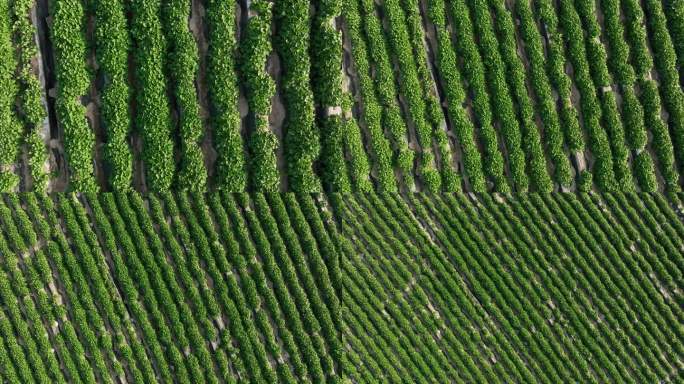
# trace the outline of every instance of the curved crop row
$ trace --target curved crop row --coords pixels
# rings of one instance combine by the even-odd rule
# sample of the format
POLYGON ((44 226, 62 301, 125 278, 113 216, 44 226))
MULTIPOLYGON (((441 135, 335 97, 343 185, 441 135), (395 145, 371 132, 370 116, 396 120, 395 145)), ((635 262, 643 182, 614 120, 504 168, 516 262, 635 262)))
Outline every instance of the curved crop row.
MULTIPOLYGON (((537 27, 529 1, 516 1, 514 5, 514 13, 520 20, 520 29, 521 37, 524 42, 524 52, 529 62, 529 69, 530 79, 537 101, 536 108, 540 116, 543 126, 544 142, 553 166, 553 178, 561 187, 566 188, 571 186, 573 178, 570 161, 564 150, 564 138, 559 117, 553 97, 550 79, 545 69, 555 60, 562 59, 552 50, 557 49, 555 44, 548 42, 550 59, 546 59, 541 35, 537 27)), ((568 80, 563 72, 559 78, 568 80)), ((577 151, 582 150, 576 146, 570 150, 577 151)), ((576 117, 573 121, 576 125, 574 129, 578 129, 576 117)), ((571 102, 569 107, 574 111, 571 102)))
POLYGON ((359 85, 359 99, 361 114, 359 119, 360 123, 366 130, 369 142, 370 162, 373 170, 376 175, 376 190, 381 191, 397 191, 397 182, 393 170, 394 161, 389 141, 385 138, 382 123, 382 109, 375 93, 366 43, 363 36, 363 28, 357 1, 344 1, 343 6, 343 15, 345 22, 347 35, 352 47, 353 64, 359 85))
POLYGON ((204 164, 204 157, 201 147, 204 131, 199 109, 198 94, 195 84, 196 78, 199 72, 199 56, 197 43, 190 29, 189 24, 191 9, 191 1, 184 0, 162 1, 161 10, 162 28, 167 44, 166 59, 167 75, 171 80, 171 84, 178 112, 178 135, 180 139, 180 159, 179 168, 175 182, 176 188, 202 191, 206 189, 207 179, 207 171, 204 164))
POLYGON ((271 28, 273 3, 267 0, 256 0, 249 3, 249 18, 243 32, 240 47, 241 73, 251 117, 253 124, 253 129, 248 140, 250 158, 249 169, 250 184, 253 190, 257 191, 272 192, 277 191, 279 186, 279 176, 277 166, 276 152, 278 145, 278 137, 270 130, 269 121, 269 116, 271 109, 271 99, 275 93, 275 83, 266 70, 267 61, 271 51, 271 28))
POLYGON ((206 5, 207 41, 208 45, 207 54, 207 82, 213 132, 213 143, 217 153, 217 158, 215 163, 216 173, 214 177, 215 185, 220 188, 236 192, 243 192, 247 186, 247 172, 243 139, 241 135, 241 120, 238 108, 239 88, 239 82, 236 70, 237 43, 236 38, 236 10, 237 6, 234 2, 223 0, 207 0, 206 5))
POLYGON ((311 64, 309 60, 310 30, 309 7, 309 1, 303 0, 296 0, 287 2, 274 1, 274 11, 277 32, 275 36, 275 46, 281 60, 282 70, 280 81, 283 100, 287 111, 283 128, 285 157, 287 161, 288 188, 293 191, 310 192, 320 191, 321 187, 313 167, 319 155, 320 150, 319 133, 315 123, 314 95, 310 85, 310 76, 311 64))
MULTIPOLYGON (((399 68, 397 82, 401 94, 407 102, 407 120, 411 121, 415 130, 417 142, 420 146, 418 153, 418 164, 416 172, 420 178, 425 189, 434 192, 441 189, 441 178, 437 168, 436 160, 432 150, 432 134, 433 130, 426 118, 426 104, 421 89, 420 81, 414 58, 414 53, 409 34, 407 30, 405 13, 399 0, 387 0, 382 2, 382 9, 388 21, 389 28, 386 32, 386 38, 389 43, 389 52, 393 54, 399 68)), ((364 5, 368 11, 370 7, 365 0, 364 5)))
POLYGON ((315 10, 310 32, 311 43, 309 49, 311 60, 311 81, 314 100, 317 110, 317 120, 320 132, 321 150, 320 154, 322 169, 322 181, 325 190, 333 192, 348 192, 352 190, 352 184, 347 170, 344 147, 345 137, 347 133, 347 125, 344 119, 344 110, 343 105, 345 97, 342 87, 342 42, 341 35, 337 28, 336 18, 341 15, 342 7, 342 0, 321 0, 314 2, 315 10))
POLYGON ((16 71, 16 75, 19 86, 17 97, 18 113, 24 128, 24 141, 27 146, 28 164, 33 190, 39 192, 46 192, 49 176, 44 166, 48 160, 47 148, 40 133, 47 115, 42 99, 43 95, 41 84, 35 71, 33 65, 34 60, 38 54, 38 49, 35 36, 36 28, 32 22, 31 14, 34 7, 34 0, 17 0, 10 3, 15 47, 20 47, 16 54, 18 67, 16 71))
POLYGON ((3 2, 0 6, 0 89, 4 90, 0 94, 0 191, 9 192, 17 188, 19 184, 19 177, 13 169, 14 163, 18 161, 22 128, 14 113, 13 108, 18 89, 14 74, 16 67, 16 62, 14 52, 12 48, 12 34, 9 15, 8 2, 3 2))
POLYGON ((510 192, 510 185, 504 174, 504 159, 500 150, 496 131, 494 127, 489 94, 488 94, 483 61, 475 41, 475 35, 468 8, 464 1, 448 1, 448 13, 454 29, 454 38, 458 54, 463 57, 463 69, 472 99, 473 108, 479 128, 479 136, 484 152, 483 161, 485 174, 494 185, 492 190, 503 193, 510 192))
POLYGON ((128 82, 128 57, 130 45, 124 4, 119 0, 94 1, 96 57, 100 75, 103 79, 104 83, 100 92, 101 104, 100 109, 106 140, 104 155, 109 183, 112 190, 119 191, 127 191, 131 189, 133 177, 133 153, 128 143, 131 129, 131 118, 129 107, 131 93, 128 82))
POLYGON ((57 89, 55 108, 64 136, 64 148, 69 170, 70 189, 85 192, 97 191, 99 189, 94 176, 94 165, 93 156, 95 145, 95 134, 91 129, 86 118, 86 109, 81 103, 81 99, 88 91, 90 84, 90 78, 86 64, 86 44, 84 30, 85 14, 82 2, 74 0, 59 0, 54 3, 51 14, 53 21, 50 33, 55 54, 57 89))
POLYGON ((171 115, 164 71, 167 43, 163 35, 161 22, 158 15, 161 10, 161 3, 157 0, 133 0, 129 5, 131 14, 130 27, 130 33, 133 38, 133 61, 135 69, 135 78, 137 86, 136 95, 136 130, 141 135, 143 144, 142 155, 144 164, 147 186, 151 191, 162 191, 167 190, 171 187, 175 173, 174 146, 172 138, 172 130, 171 115))
MULTIPOLYGON (((444 90, 446 100, 448 104, 447 110, 455 131, 456 136, 461 148, 465 174, 472 190, 476 192, 485 192, 487 187, 482 167, 482 161, 475 137, 475 128, 467 112, 463 106, 466 98, 465 90, 463 88, 461 75, 447 25, 445 6, 443 0, 429 0, 427 10, 430 21, 435 27, 437 41, 436 64, 438 73, 445 85, 444 90)), ((443 177, 445 184, 448 179, 443 177)))

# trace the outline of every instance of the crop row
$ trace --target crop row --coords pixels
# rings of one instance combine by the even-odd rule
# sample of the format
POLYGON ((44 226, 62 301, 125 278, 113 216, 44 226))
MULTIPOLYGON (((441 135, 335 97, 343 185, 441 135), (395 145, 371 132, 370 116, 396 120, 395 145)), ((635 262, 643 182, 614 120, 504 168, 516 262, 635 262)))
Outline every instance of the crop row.
POLYGON ((129 109, 131 93, 128 83, 128 56, 130 48, 130 39, 128 35, 127 22, 124 5, 120 0, 94 1, 96 58, 100 74, 104 79, 104 83, 100 92, 101 102, 100 111, 106 136, 106 144, 104 153, 109 183, 112 190, 121 191, 131 190, 133 175, 133 157, 128 138, 131 130, 131 115, 129 109))
POLYGON ((15 55, 17 59, 16 78, 19 85, 17 97, 17 112, 23 125, 24 141, 27 147, 28 166, 34 191, 45 191, 47 187, 48 175, 44 168, 47 160, 47 149, 39 132, 42 128, 47 115, 42 99, 43 91, 37 74, 33 64, 38 54, 38 48, 36 42, 36 28, 33 24, 31 14, 35 8, 33 0, 19 0, 10 3, 10 11, 15 48, 15 55))
POLYGON ((95 146, 95 136, 86 117, 86 108, 81 102, 81 98, 88 93, 90 85, 90 77, 86 64, 86 45, 84 29, 85 13, 84 6, 81 1, 61 0, 56 2, 52 8, 53 23, 50 30, 56 63, 55 74, 57 85, 55 108, 63 131, 64 149, 69 168, 70 189, 86 192, 95 191, 99 189, 94 176, 94 164, 93 157, 95 146))
POLYGON ((14 76, 16 64, 12 42, 12 34, 8 3, 4 2, 0 7, 0 54, 0 87, 4 90, 0 96, 0 191, 8 192, 13 190, 19 185, 19 177, 11 168, 18 159, 20 138, 22 127, 13 112, 13 107, 18 88, 14 76))
POLYGON ((166 74, 171 80, 171 87, 178 110, 177 129, 173 129, 180 138, 180 162, 175 181, 175 188, 205 191, 208 177, 204 164, 204 157, 201 146, 204 135, 203 123, 200 117, 200 111, 197 91, 195 85, 196 78, 199 73, 199 56, 197 43, 190 29, 188 21, 191 15, 191 1, 177 0, 162 3, 161 8, 162 29, 167 42, 166 53, 166 74))

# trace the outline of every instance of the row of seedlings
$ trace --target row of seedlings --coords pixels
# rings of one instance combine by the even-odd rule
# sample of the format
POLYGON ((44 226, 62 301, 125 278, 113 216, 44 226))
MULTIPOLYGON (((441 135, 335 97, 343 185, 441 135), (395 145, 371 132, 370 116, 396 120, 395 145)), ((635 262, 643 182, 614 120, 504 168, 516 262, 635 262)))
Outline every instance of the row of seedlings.
MULTIPOLYGON (((547 44, 549 52, 547 59, 541 34, 537 26, 530 2, 526 1, 516 1, 513 6, 514 15, 520 20, 519 27, 521 38, 524 43, 524 53, 529 63, 530 82, 536 97, 536 110, 540 117, 543 128, 544 137, 543 141, 553 167, 552 175, 555 182, 563 189, 567 189, 571 187, 573 180, 572 166, 569 159, 564 150, 564 144, 567 144, 571 152, 583 151, 581 146, 573 145, 571 141, 564 138, 559 113, 556 109, 557 101, 553 98, 552 83, 553 75, 547 74, 547 68, 551 68, 554 61, 563 58, 556 53, 559 47, 551 42, 547 44)), ((574 111, 571 100, 567 99, 561 101, 562 105, 560 115, 564 115, 563 108, 569 108, 574 111)), ((579 128, 576 117, 574 119, 573 134, 579 134, 579 128)), ((563 91, 567 92, 562 97, 568 97, 569 88, 557 91, 560 97, 563 91)), ((567 76, 563 71, 558 77, 567 80, 567 76)))
MULTIPOLYGON (((566 58, 565 40, 562 33, 560 33, 558 19, 551 1, 535 0, 532 4, 534 17, 539 20, 542 34, 548 52, 547 73, 551 84, 558 95, 558 115, 564 140, 569 152, 575 158, 576 176, 575 181, 578 190, 585 191, 592 189, 593 174, 591 170, 587 168, 585 154, 585 140, 580 124, 579 114, 572 100, 572 80, 565 70, 569 62, 566 58)), ((529 20, 529 16, 521 15, 521 32, 526 43, 526 53, 533 69, 536 63, 542 63, 539 59, 543 52, 533 48, 534 44, 528 41, 533 37, 525 37, 531 29, 533 21, 529 20)), ((545 137, 550 140, 552 122, 546 125, 545 137)), ((584 124, 595 121, 595 118, 587 119, 582 118, 584 124)), ((518 13, 524 7, 518 6, 518 13)), ((581 104, 580 109, 586 108, 581 104)), ((544 45, 538 46, 541 50, 544 45)), ((543 120, 546 114, 542 113, 543 120)), ((572 51, 568 47, 568 52, 572 51)), ((535 81, 535 85, 540 84, 535 81)), ((541 98, 543 93, 539 93, 541 98)))
MULTIPOLYGON (((406 103, 405 110, 406 114, 405 125, 410 124, 414 130, 417 143, 421 150, 416 149, 417 155, 417 164, 416 171, 422 183, 422 187, 426 190, 434 192, 441 190, 441 178, 437 168, 436 159, 433 152, 432 137, 432 128, 426 116, 426 105, 414 57, 414 53, 410 35, 407 29, 405 12, 399 0, 389 0, 383 2, 381 8, 384 15, 387 19, 388 28, 385 32, 385 38, 389 44, 390 63, 396 63, 399 69, 396 80, 397 85, 397 91, 406 103)), ((364 7, 368 13, 374 6, 371 2, 363 1, 364 7)))
MULTIPOLYGON (((228 258, 228 252, 224 246, 218 239, 217 228, 211 219, 209 210, 216 211, 217 204, 221 204, 219 194, 210 195, 209 207, 204 203, 205 199, 198 195, 192 197, 199 204, 193 205, 188 194, 182 192, 178 197, 178 207, 184 216, 196 242, 201 245, 205 264, 216 287, 220 284, 223 304, 227 307, 231 319, 241 319, 244 324, 236 337, 241 341, 241 347, 247 347, 249 352, 254 354, 248 361, 250 374, 257 380, 273 383, 278 381, 278 374, 282 373, 284 366, 279 363, 280 372, 274 372, 271 359, 278 355, 273 353, 274 343, 274 335, 266 313, 256 310, 260 307, 250 305, 259 298, 246 295, 242 284, 249 284, 249 281, 237 280, 234 269, 228 258), (263 335, 264 342, 259 334, 263 335), (254 308, 254 314, 250 308, 254 308)), ((229 255, 234 258, 238 255, 229 255)))
POLYGON ((139 380, 143 380, 143 374, 138 367, 138 363, 146 367, 147 380, 156 380, 151 365, 147 359, 142 346, 137 341, 138 356, 133 356, 133 352, 124 335, 120 318, 121 314, 125 315, 125 306, 119 301, 118 313, 114 303, 118 300, 116 287, 110 283, 105 283, 110 275, 108 267, 103 256, 100 252, 99 242, 92 229, 84 208, 76 198, 74 194, 69 197, 61 196, 59 200, 59 211, 71 239, 80 258, 79 266, 81 275, 90 279, 91 295, 101 314, 102 320, 107 325, 106 336, 101 336, 102 347, 111 365, 112 377, 103 380, 121 379, 126 376, 124 363, 128 369, 132 378, 139 380))
POLYGON ((425 98, 426 118, 432 129, 433 144, 437 158, 436 160, 441 180, 441 190, 450 192, 459 191, 463 188, 461 177, 454 167, 454 153, 447 132, 447 127, 444 113, 440 104, 440 99, 434 77, 431 71, 430 54, 426 40, 420 2, 413 0, 405 0, 401 3, 406 14, 406 22, 414 54, 416 68, 423 96, 425 98))
POLYGON ((13 110, 18 89, 17 83, 15 79, 16 60, 12 42, 12 30, 8 2, 3 2, 0 6, 0 50, 0 86, 4 90, 0 96, 0 191, 9 192, 17 188, 20 179, 14 168, 19 156, 22 127, 13 110))
MULTIPOLYGON (((195 218, 188 215, 182 216, 175 197, 171 193, 166 193, 162 196, 166 212, 171 216, 174 227, 174 231, 179 238, 187 252, 187 263, 191 273, 200 288, 201 293, 207 305, 207 309, 217 321, 223 309, 229 319, 228 328, 223 331, 221 337, 223 346, 230 351, 236 373, 240 380, 245 380, 249 377, 255 380, 262 380, 261 371, 257 362, 254 344, 259 342, 258 337, 249 323, 242 324, 245 320, 236 307, 241 302, 236 302, 230 297, 228 288, 216 266, 215 260, 206 238, 197 224, 195 218), (240 347, 238 351, 233 350, 232 346, 231 333, 240 347), (210 277, 214 282, 214 290, 207 285, 210 277), (206 266, 206 271, 200 268, 202 260, 206 266), (183 217, 187 220, 187 224, 183 221, 183 217)), ((184 201, 181 208, 186 212, 184 201)))
MULTIPOLYGON (((495 22, 493 23, 498 37, 501 56, 505 65, 505 71, 509 84, 512 102, 517 106, 520 123, 522 146, 526 159, 531 186, 535 191, 544 192, 550 192, 554 189, 547 167, 546 159, 541 141, 541 135, 536 123, 535 109, 527 88, 526 77, 526 70, 521 59, 518 54, 517 38, 512 13, 508 10, 503 2, 489 1, 490 7, 494 9, 495 22)), ((557 151, 557 148, 552 148, 552 151, 557 151)), ((555 134, 552 128, 551 135, 555 134)))
POLYGON ((142 156, 145 170, 144 174, 147 188, 152 191, 161 191, 168 190, 172 185, 175 173, 174 148, 174 143, 172 139, 172 131, 171 112, 167 92, 165 70, 167 42, 164 36, 160 15, 162 4, 157 0, 134 0, 129 5, 131 15, 130 24, 130 33, 132 37, 132 46, 135 84, 137 84, 135 95, 135 131, 142 139, 142 156))
MULTIPOLYGON (((562 32, 563 40, 567 47, 568 61, 572 64, 575 84, 580 94, 580 110, 582 115, 583 127, 588 139, 592 155, 594 159, 591 176, 600 190, 605 191, 611 191, 617 188, 617 184, 611 148, 607 133, 601 123, 602 113, 597 94, 591 75, 581 22, 579 17, 571 1, 560 1, 558 13, 559 23, 559 29, 556 33, 562 32)), ((547 24, 555 24, 555 11, 550 1, 544 0, 538 0, 536 5, 542 20, 551 20, 547 24)), ((579 189, 584 190, 591 189, 590 180, 580 180, 579 189)))

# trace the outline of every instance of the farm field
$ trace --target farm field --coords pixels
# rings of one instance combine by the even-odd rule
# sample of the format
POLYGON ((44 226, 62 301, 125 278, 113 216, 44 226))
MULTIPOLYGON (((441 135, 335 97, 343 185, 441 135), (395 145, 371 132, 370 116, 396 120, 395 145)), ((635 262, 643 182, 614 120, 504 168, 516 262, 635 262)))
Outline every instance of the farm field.
POLYGON ((0 379, 4 383, 140 383, 171 382, 188 383, 341 383, 341 324, 339 296, 339 259, 321 220, 328 220, 313 197, 288 195, 170 194, 104 194, 64 195, 35 194, 7 195, 0 196, 0 379))
POLYGON ((682 299, 684 259, 684 210, 680 196, 653 194, 534 194, 506 197, 496 194, 331 194, 327 195, 195 193, 103 194, 5 194, 0 197, 0 381, 11 383, 177 382, 246 383, 359 383, 634 382, 680 382, 682 378, 682 299))
POLYGON ((4 0, 0 12, 0 191, 118 191, 165 192, 169 190, 284 191, 484 192, 617 191, 680 191, 684 164, 684 101, 682 67, 684 59, 684 4, 676 0, 558 0, 503 1, 457 0, 239 0, 4 0))
POLYGON ((453 194, 419 195, 366 195, 329 197, 341 222, 337 243, 342 255, 343 372, 352 383, 454 383, 569 382, 598 383, 617 382, 650 383, 681 382, 683 376, 682 325, 682 273, 684 266, 684 230, 681 197, 666 198, 658 194, 533 194, 503 198, 496 195, 453 194))

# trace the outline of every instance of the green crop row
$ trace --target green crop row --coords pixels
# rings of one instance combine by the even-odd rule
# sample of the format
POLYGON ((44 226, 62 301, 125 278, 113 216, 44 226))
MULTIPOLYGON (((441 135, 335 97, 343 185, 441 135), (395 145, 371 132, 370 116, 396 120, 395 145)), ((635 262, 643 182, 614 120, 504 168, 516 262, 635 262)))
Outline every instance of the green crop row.
POLYGON ((271 51, 271 28, 273 3, 267 0, 257 0, 250 3, 249 19, 242 33, 242 40, 240 44, 240 55, 241 75, 253 127, 248 140, 250 159, 249 169, 250 185, 255 191, 277 191, 279 187, 279 176, 277 166, 276 151, 279 143, 275 134, 270 130, 269 121, 269 116, 271 109, 271 99, 275 94, 275 83, 265 68, 271 51))
MULTIPOLYGON (((373 80, 376 96, 381 108, 383 129, 388 137, 394 153, 393 160, 394 166, 399 170, 403 184, 410 190, 415 188, 413 176, 415 153, 409 146, 409 134, 407 125, 402 116, 402 111, 399 105, 394 73, 390 56, 389 43, 385 35, 381 21, 377 15, 374 3, 368 0, 358 0, 349 6, 349 13, 353 12, 352 7, 358 12, 359 29, 365 38, 369 59, 369 65, 373 66, 375 73, 373 80)), ((359 71, 364 70, 360 66, 359 71)), ((368 67, 369 72, 372 67, 368 67)))
MULTIPOLYGON (((432 148, 432 128, 426 118, 426 105, 414 57, 414 53, 410 36, 407 30, 405 13, 399 0, 388 0, 383 2, 382 7, 383 13, 387 19, 388 27, 385 34, 390 47, 389 51, 393 56, 399 69, 396 81, 401 95, 407 102, 406 120, 412 122, 419 148, 416 171, 425 189, 434 192, 441 189, 441 178, 437 169, 436 160, 432 148)), ((369 12, 371 8, 368 2, 364 2, 368 17, 372 17, 369 12)))
MULTIPOLYGON (((322 166, 322 180, 325 190, 329 191, 348 192, 352 190, 352 185, 347 168, 345 156, 344 143, 347 132, 347 126, 344 120, 342 78, 342 35, 337 29, 336 18, 340 16, 342 11, 342 0, 324 0, 313 3, 316 8, 310 31, 311 39, 310 49, 311 65, 311 79, 312 89, 317 110, 317 119, 320 130, 321 146, 320 159, 322 166)), ((353 138, 357 145, 362 143, 355 141, 359 138, 356 134, 353 138)), ((358 157, 353 159, 358 162, 358 157)))
POLYGON ((104 155, 109 183, 112 190, 121 191, 131 190, 133 175, 133 157, 131 149, 128 143, 131 129, 131 115, 129 109, 131 94, 128 82, 128 56, 130 48, 130 42, 124 5, 120 0, 94 1, 95 23, 95 34, 96 54, 100 75, 105 80, 100 93, 101 103, 100 112, 106 137, 104 155))
POLYGON ((15 48, 19 48, 16 54, 18 66, 16 70, 17 79, 19 86, 17 97, 17 111, 24 128, 24 141, 27 145, 28 165, 34 191, 46 191, 49 177, 44 167, 48 159, 47 148, 39 132, 43 128, 43 124, 47 114, 42 101, 42 88, 34 67, 33 63, 38 53, 38 48, 36 42, 36 27, 32 24, 31 14, 34 7, 34 0, 17 0, 10 2, 10 7, 15 48))
POLYGON ((247 180, 245 154, 243 139, 241 133, 241 121, 238 106, 239 90, 238 79, 235 66, 237 53, 236 38, 236 11, 237 5, 232 2, 224 0, 209 0, 206 4, 206 21, 208 29, 207 74, 207 84, 210 103, 211 120, 213 131, 213 144, 217 151, 215 183, 218 187, 231 191, 238 192, 244 191, 247 186, 247 180))
MULTIPOLYGON (((514 108, 506 78, 503 59, 499 49, 499 45, 491 23, 491 15, 487 2, 480 0, 470 0, 466 3, 469 4, 473 22, 473 32, 478 38, 478 46, 483 66, 486 83, 490 92, 492 109, 506 149, 512 185, 516 191, 525 192, 529 189, 529 181, 525 168, 525 155, 522 149, 522 139, 520 127, 514 108)), ((497 26, 503 22, 497 20, 497 26)))
POLYGON ((51 13, 53 20, 50 32, 54 51, 56 64, 55 73, 57 84, 57 90, 55 106, 64 137, 64 149, 69 171, 70 189, 83 192, 97 191, 99 188, 94 176, 94 164, 93 157, 95 146, 95 136, 86 117, 86 109, 81 102, 81 98, 88 93, 90 82, 90 76, 86 64, 85 17, 84 7, 80 0, 58 0, 52 6, 51 13))
POLYGON ((177 131, 180 138, 180 160, 178 172, 176 176, 175 185, 178 189, 196 190, 205 191, 208 177, 201 146, 204 135, 204 131, 199 108, 198 93, 195 86, 195 82, 199 72, 199 56, 197 43, 190 29, 188 21, 191 15, 191 2, 183 0, 164 1, 161 7, 162 29, 167 42, 166 61, 167 69, 166 74, 171 80, 171 88, 175 97, 175 101, 178 111, 177 131))
POLYGON ((0 39, 0 88, 4 90, 0 95, 0 168, 0 191, 9 192, 17 188, 19 184, 19 176, 10 168, 18 161, 22 127, 13 111, 13 107, 18 88, 15 78, 16 61, 12 44, 12 32, 10 24, 8 2, 3 2, 0 6, 0 39))
MULTIPOLYGON (((567 46, 569 61, 573 65, 575 83, 581 95, 580 104, 584 125, 584 129, 587 134, 591 151, 594 157, 594 161, 592 173, 597 185, 601 190, 610 191, 617 188, 610 143, 605 128, 601 126, 601 118, 602 112, 599 103, 596 89, 592 80, 584 40, 584 35, 580 19, 571 1, 561 1, 559 5, 559 18, 563 39, 567 46)), ((543 0, 543 7, 539 10, 543 18, 551 18, 554 11, 549 2, 543 0)))
POLYGON ((665 182, 665 189, 672 191, 678 190, 679 175, 675 162, 674 150, 667 126, 663 120, 660 96, 657 86, 650 76, 653 69, 653 61, 647 45, 648 38, 646 27, 644 23, 644 13, 639 2, 632 0, 627 0, 622 3, 625 17, 625 31, 630 50, 631 62, 634 67, 637 83, 641 90, 640 100, 643 106, 644 112, 645 125, 651 132, 653 136, 651 146, 657 159, 660 172, 665 182))
MULTIPOLYGON (((532 189, 541 192, 549 192, 553 190, 553 185, 547 167, 546 158, 542 146, 540 132, 535 120, 535 112, 532 100, 528 92, 526 80, 526 71, 518 52, 515 29, 512 15, 502 2, 495 1, 489 1, 490 6, 494 9, 495 20, 494 25, 498 37, 501 56, 506 68, 506 72, 511 94, 511 99, 517 106, 521 132, 522 148, 525 155, 532 189)), ((554 134, 553 128, 551 134, 552 138, 554 134)), ((551 152, 559 150, 555 148, 551 152)))
POLYGON ((655 66, 658 72, 659 87, 669 119, 669 129, 674 147, 674 153, 680 172, 684 167, 684 154, 681 150, 684 146, 684 92, 681 87, 676 54, 672 39, 668 31, 666 17, 664 13, 662 2, 649 0, 642 3, 645 14, 655 66))
POLYGON ((314 95, 310 83, 311 64, 309 60, 310 36, 309 0, 296 0, 287 2, 274 2, 274 13, 277 33, 274 38, 274 44, 279 55, 281 66, 280 89, 286 111, 287 111, 283 127, 283 146, 287 164, 286 171, 289 189, 293 191, 314 192, 321 190, 321 185, 314 171, 314 163, 318 158, 320 151, 319 133, 315 123, 314 95))
POLYGON ((461 177, 454 168, 453 161, 453 152, 447 135, 445 117, 441 107, 436 85, 430 70, 428 62, 430 60, 425 39, 420 5, 418 1, 412 0, 403 0, 402 4, 406 17, 406 24, 414 55, 414 60, 426 107, 426 119, 432 127, 432 134, 437 153, 439 157, 438 168, 441 180, 441 190, 448 192, 460 191, 462 182, 461 177))
POLYGON ((485 192, 487 188, 482 168, 482 161, 475 137, 475 128, 467 112, 463 106, 465 102, 466 96, 462 83, 462 79, 457 60, 447 26, 445 6, 443 0, 430 0, 428 4, 428 14, 430 21, 435 26, 437 41, 436 64, 438 73, 445 86, 444 93, 448 106, 447 110, 452 123, 456 136, 461 148, 463 162, 466 176, 473 191, 480 192, 485 192))
POLYGON ((142 139, 143 148, 142 150, 147 186, 150 191, 162 191, 167 190, 171 187, 175 173, 174 144, 172 137, 172 129, 171 114, 164 71, 166 59, 167 42, 164 37, 159 14, 161 10, 161 2, 157 0, 134 0, 128 4, 131 15, 129 31, 133 41, 133 62, 135 70, 135 81, 137 85, 135 104, 136 115, 135 119, 136 131, 142 139))

